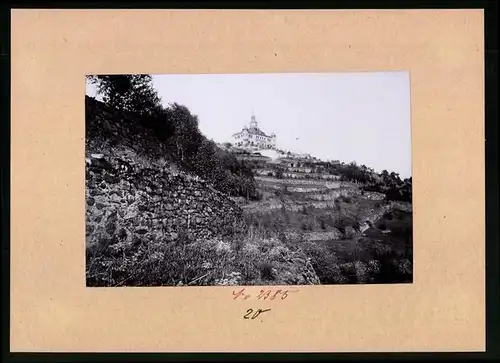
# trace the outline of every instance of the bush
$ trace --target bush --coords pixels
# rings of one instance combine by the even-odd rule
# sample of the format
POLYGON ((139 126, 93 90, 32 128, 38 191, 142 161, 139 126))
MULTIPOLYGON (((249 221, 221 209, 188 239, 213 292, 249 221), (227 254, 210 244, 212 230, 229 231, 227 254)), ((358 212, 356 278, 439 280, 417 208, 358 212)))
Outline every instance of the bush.
POLYGON ((356 283, 357 283, 358 279, 357 278, 357 272, 355 263, 351 262, 347 263, 340 264, 339 267, 341 275, 345 278, 346 282, 351 284, 356 283))
POLYGON ((275 278, 273 270, 273 265, 271 262, 267 261, 263 262, 262 262, 259 267, 260 273, 260 277, 264 280, 274 280, 275 278))
POLYGON ((338 212, 340 212, 342 208, 340 202, 339 204, 338 200, 335 200, 334 203, 334 210, 338 212))
POLYGON ((161 241, 141 244, 137 249, 122 249, 122 253, 114 257, 102 255, 100 259, 94 259, 87 269, 87 282, 89 286, 153 286, 166 285, 189 284, 195 281, 202 285, 210 285, 223 276, 231 250, 228 244, 218 241, 190 242, 186 237, 181 237, 174 242, 161 241), (204 271, 211 272, 207 275, 204 271), (206 275, 203 279, 199 278, 206 275))
POLYGON ((334 222, 334 227, 340 231, 341 233, 345 233, 347 227, 352 227, 356 229, 359 228, 359 224, 355 219, 345 215, 340 215, 334 222))
POLYGON ((301 246, 301 248, 306 255, 310 258, 310 262, 322 284, 343 284, 349 281, 343 276, 338 264, 338 260, 334 253, 330 252, 326 247, 314 242, 304 242, 301 246))
POLYGON ((404 225, 396 225, 391 228, 392 235, 395 237, 412 237, 412 228, 410 224, 410 226, 404 225))
POLYGON ((192 114, 187 107, 174 103, 166 107, 162 106, 161 101, 152 85, 152 78, 148 75, 108 75, 104 76, 92 76, 88 79, 97 85, 98 92, 103 96, 105 105, 94 99, 86 98, 86 128, 103 136, 111 142, 126 140, 131 137, 141 136, 133 140, 147 139, 147 141, 133 146, 141 147, 146 154, 158 154, 147 156, 162 157, 177 165, 182 169, 207 181, 220 191, 235 196, 240 196, 250 199, 258 199, 254 177, 252 170, 245 162, 239 162, 232 153, 221 149, 212 141, 207 139, 199 130, 199 121, 197 116, 192 114), (119 111, 119 116, 114 116, 105 122, 96 122, 95 113, 98 111, 113 114, 119 111), (116 132, 110 132, 108 124, 112 124, 116 127, 122 127, 124 135, 116 135, 116 132), (156 138, 157 144, 149 142, 149 138, 143 138, 151 133, 156 138), (99 109, 102 104, 103 110, 99 109))
POLYGON ((375 257, 379 264, 379 268, 373 279, 375 283, 406 283, 411 282, 413 278, 412 265, 412 260, 403 255, 401 255, 392 250, 389 246, 383 246, 379 245, 375 252, 375 257))
POLYGON ((342 196, 340 196, 336 199, 340 202, 348 203, 352 203, 352 198, 348 196, 340 195, 342 196))

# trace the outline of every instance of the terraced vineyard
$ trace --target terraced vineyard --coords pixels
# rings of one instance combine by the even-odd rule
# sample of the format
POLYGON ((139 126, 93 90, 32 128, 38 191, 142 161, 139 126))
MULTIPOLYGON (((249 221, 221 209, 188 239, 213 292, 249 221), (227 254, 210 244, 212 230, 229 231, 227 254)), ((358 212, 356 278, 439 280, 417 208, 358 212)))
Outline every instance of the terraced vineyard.
POLYGON ((315 270, 322 283, 410 282, 412 278, 412 209, 410 203, 388 202, 384 194, 364 191, 356 184, 330 180, 328 178, 307 180, 303 178, 276 178, 262 166, 255 169, 256 179, 262 200, 249 202, 242 200, 240 203, 249 226, 261 235, 276 236, 292 249, 299 248, 308 255, 315 270))

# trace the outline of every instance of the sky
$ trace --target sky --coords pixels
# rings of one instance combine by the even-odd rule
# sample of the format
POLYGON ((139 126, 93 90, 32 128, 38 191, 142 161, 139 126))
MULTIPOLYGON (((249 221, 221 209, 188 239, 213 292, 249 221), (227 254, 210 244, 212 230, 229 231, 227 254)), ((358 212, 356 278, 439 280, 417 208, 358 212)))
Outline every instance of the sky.
MULTIPOLYGON (((322 159, 337 160, 348 163, 354 161, 359 165, 363 164, 379 172, 385 170, 397 172, 403 178, 411 176, 410 72, 392 72, 241 74, 217 74, 153 75, 153 84, 165 106, 174 102, 187 106, 199 119, 199 128, 204 135, 217 142, 231 142, 231 135, 247 125, 253 112, 262 130, 268 134, 275 133, 278 148, 295 152, 307 153, 322 159)), ((87 95, 95 96, 95 87, 87 84, 87 95)))

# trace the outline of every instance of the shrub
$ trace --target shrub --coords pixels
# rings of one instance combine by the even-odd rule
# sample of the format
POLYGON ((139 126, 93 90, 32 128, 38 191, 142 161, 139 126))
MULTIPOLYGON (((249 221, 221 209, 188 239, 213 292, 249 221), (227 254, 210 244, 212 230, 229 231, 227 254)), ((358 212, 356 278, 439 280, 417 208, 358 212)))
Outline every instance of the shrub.
POLYGON ((275 278, 273 270, 273 265, 272 263, 268 261, 265 261, 260 264, 259 269, 260 273, 260 277, 264 280, 274 280, 275 278))
POLYGON ((357 276, 357 272, 355 263, 351 262, 350 262, 339 265, 340 271, 342 276, 346 279, 347 283, 355 283, 358 281, 357 276))
MULTIPOLYGON (((181 283, 186 284, 199 277, 204 263, 214 264, 223 259, 224 252, 217 251, 212 244, 207 243, 203 245, 196 243, 186 244, 186 238, 169 244, 164 241, 160 243, 152 243, 142 244, 136 249, 123 250, 121 255, 111 258, 102 257, 100 261, 94 261, 87 271, 87 281, 90 286, 119 286, 123 285, 136 286, 155 286, 167 284, 174 285, 181 283)), ((211 277, 215 277, 222 270, 218 270, 211 277)))
POLYGON ((359 223, 354 218, 344 215, 340 215, 334 222, 334 227, 340 231, 341 233, 345 233, 347 227, 352 227, 356 229, 359 229, 359 223))
POLYGON ((261 192, 257 191, 256 190, 255 194, 252 195, 250 199, 252 200, 259 201, 263 199, 263 194, 261 192))
POLYGON ((283 243, 287 243, 287 241, 288 239, 284 230, 280 228, 280 230, 278 232, 278 236, 279 240, 283 242, 283 243))
POLYGON ((236 238, 234 241, 234 249, 237 255, 239 255, 241 252, 243 248, 244 244, 244 242, 242 238, 236 238))
POLYGON ((378 262, 379 268, 373 279, 375 283, 406 283, 412 281, 412 262, 410 259, 400 255, 394 251, 388 246, 383 246, 379 245, 375 252, 375 256, 378 262))
POLYGON ((339 202, 350 203, 352 202, 352 198, 348 196, 347 196, 342 195, 337 198, 337 199, 339 202))
POLYGON ((339 267, 337 258, 334 253, 333 253, 328 250, 324 246, 314 242, 304 242, 301 246, 301 248, 306 255, 310 258, 310 262, 322 284, 341 284, 349 282, 343 275, 339 267))
POLYGON ((370 280, 370 276, 372 272, 369 265, 366 263, 362 261, 355 261, 354 264, 355 268, 356 282, 359 283, 366 283, 370 280))
POLYGON ((407 237, 411 238, 412 236, 412 226, 410 225, 394 225, 391 230, 393 236, 396 237, 407 237))
POLYGON ((101 136, 111 143, 126 140, 131 137, 135 140, 145 140, 149 142, 140 142, 135 145, 150 157, 155 156, 162 157, 176 164, 181 168, 212 183, 219 191, 235 196, 242 196, 248 199, 257 199, 256 185, 251 167, 243 162, 238 161, 232 153, 221 149, 212 141, 207 139, 199 130, 199 121, 197 116, 192 114, 187 107, 175 103, 165 107, 161 106, 161 101, 152 85, 151 75, 106 75, 102 76, 89 77, 90 81, 96 84, 99 93, 103 96, 104 104, 97 100, 86 97, 86 132, 94 138, 101 136), (113 115, 119 111, 119 115, 110 117, 106 122, 97 122, 96 112, 107 112, 113 115), (113 125, 114 129, 122 127, 123 131, 123 136, 110 131, 109 125, 113 125), (151 148, 151 138, 156 138, 156 144, 151 148), (117 125, 118 118, 121 123, 117 125))

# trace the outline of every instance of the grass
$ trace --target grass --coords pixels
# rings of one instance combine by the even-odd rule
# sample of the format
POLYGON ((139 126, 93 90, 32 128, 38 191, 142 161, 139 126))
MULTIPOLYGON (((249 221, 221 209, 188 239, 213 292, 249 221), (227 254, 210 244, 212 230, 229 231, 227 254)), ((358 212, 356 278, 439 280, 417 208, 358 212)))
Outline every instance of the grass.
MULTIPOLYGON (((412 248, 412 214, 395 210, 382 216, 376 224, 359 236, 364 211, 377 210, 386 206, 386 201, 374 201, 357 196, 343 197, 337 198, 332 208, 301 207, 297 212, 286 210, 276 210, 246 214, 247 223, 264 234, 286 234, 286 231, 298 230, 298 238, 288 238, 284 243, 289 249, 300 249, 309 259, 322 284, 367 283, 393 283, 412 282, 412 263, 413 259, 412 248), (307 235, 311 232, 329 232, 338 231, 344 237, 339 240, 309 241, 307 235), (351 235, 358 230, 358 236, 351 235)), ((297 202, 307 199, 307 193, 298 193, 289 191, 280 195, 284 200, 297 202)), ((260 186, 267 188, 267 182, 260 186)))
POLYGON ((89 286, 141 286, 186 285, 206 286, 217 285, 275 285, 300 283, 300 276, 307 263, 310 263, 321 284, 410 282, 412 278, 411 253, 402 235, 380 235, 346 240, 318 242, 303 240, 288 240, 278 231, 274 231, 261 227, 250 227, 246 236, 230 241, 219 240, 199 241, 192 241, 181 235, 176 241, 140 241, 131 246, 114 241, 105 246, 106 253, 88 254, 87 282, 89 286))
POLYGON ((382 208, 383 203, 356 197, 342 197, 337 199, 333 208, 327 209, 319 209, 305 206, 296 212, 282 209, 257 213, 248 213, 246 217, 247 223, 260 233, 269 236, 280 233, 286 235, 287 231, 298 230, 298 238, 293 239, 289 238, 283 243, 290 249, 298 248, 309 257, 317 275, 323 284, 355 283, 396 283, 412 281, 412 214, 395 210, 386 214, 371 228, 364 232, 364 236, 350 237, 348 231, 351 233, 360 227, 360 212, 364 209, 382 208), (327 232, 333 230, 338 231, 345 237, 339 240, 315 241, 307 241, 308 232, 327 232), (383 234, 381 230, 388 232, 383 234))
MULTIPOLYGON (((312 206, 304 206, 296 211, 289 210, 282 208, 264 211, 255 211, 246 213, 245 216, 247 225, 260 228, 274 232, 281 230, 294 231, 317 231, 324 232, 339 231, 345 234, 348 227, 359 228, 361 218, 359 212, 359 205, 354 202, 352 197, 346 200, 342 199, 336 203, 332 208, 316 208, 312 206)), ((367 206, 372 206, 373 203, 368 202, 367 206)))
POLYGON ((275 278, 273 268, 273 264, 269 261, 265 261, 259 264, 259 266, 260 276, 262 280, 274 280, 275 278))
MULTIPOLYGON (((251 212, 244 214, 249 229, 245 236, 228 240, 191 241, 182 232, 177 240, 143 240, 137 239, 130 245, 125 244, 117 231, 117 238, 104 242, 99 246, 89 246, 87 250, 87 285, 92 286, 146 286, 179 285, 205 286, 218 285, 269 285, 306 283, 301 278, 308 264, 319 280, 312 282, 326 284, 412 282, 412 222, 411 213, 395 211, 386 214, 360 237, 351 237, 348 232, 357 229, 360 223, 360 211, 382 207, 383 202, 376 202, 356 197, 339 197, 332 208, 317 208, 305 206, 294 212, 283 208, 262 212, 251 212), (309 232, 333 232, 341 232, 341 240, 318 241, 308 241, 309 232), (290 236, 289 231, 297 231, 295 238, 290 236), (381 230, 390 232, 385 235, 381 230)), ((265 198, 271 200, 285 197, 293 200, 298 194, 281 187, 279 196, 266 192, 265 198)))
POLYGON ((94 253, 88 248, 87 252, 87 286, 144 286, 183 285, 202 286, 225 285, 287 285, 301 282, 300 277, 306 268, 307 258, 301 251, 290 249, 279 239, 255 229, 250 229, 247 235, 233 240, 215 240, 192 241, 181 235, 174 241, 142 241, 133 245, 125 245, 119 242, 106 245, 104 250, 94 253), (298 258, 299 262, 292 264, 288 262, 294 258, 298 258))

